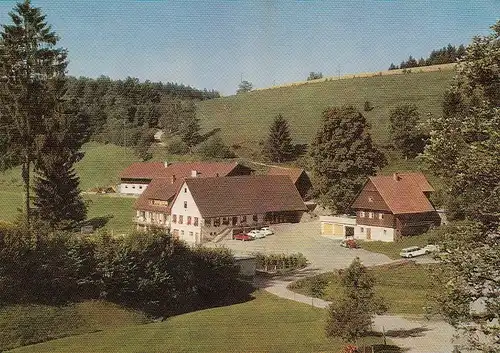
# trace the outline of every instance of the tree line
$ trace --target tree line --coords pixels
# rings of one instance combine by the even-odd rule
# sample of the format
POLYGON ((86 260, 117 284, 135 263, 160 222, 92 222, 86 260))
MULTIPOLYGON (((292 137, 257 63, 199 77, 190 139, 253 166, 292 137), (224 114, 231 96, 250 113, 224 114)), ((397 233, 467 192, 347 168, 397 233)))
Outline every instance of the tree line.
POLYGON ((399 66, 391 63, 388 70, 403 69, 407 69, 417 67, 436 65, 451 63, 456 63, 458 59, 462 57, 465 53, 465 45, 460 45, 457 47, 450 44, 449 45, 440 49, 434 50, 430 53, 429 57, 424 59, 422 56, 419 60, 410 55, 408 59, 401 62, 399 66))

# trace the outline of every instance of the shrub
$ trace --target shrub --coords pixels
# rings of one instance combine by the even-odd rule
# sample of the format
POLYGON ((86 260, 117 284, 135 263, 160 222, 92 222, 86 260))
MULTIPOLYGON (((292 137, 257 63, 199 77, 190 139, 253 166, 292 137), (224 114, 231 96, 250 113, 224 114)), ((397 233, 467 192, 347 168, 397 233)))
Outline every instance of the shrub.
POLYGON ((188 153, 189 152, 189 148, 180 138, 176 137, 173 137, 167 144, 167 151, 171 154, 179 154, 179 155, 188 153))
POLYGON ((293 254, 289 255, 283 254, 266 254, 258 253, 255 254, 257 261, 257 269, 262 270, 268 272, 283 270, 290 270, 304 268, 307 264, 307 260, 302 253, 293 254))

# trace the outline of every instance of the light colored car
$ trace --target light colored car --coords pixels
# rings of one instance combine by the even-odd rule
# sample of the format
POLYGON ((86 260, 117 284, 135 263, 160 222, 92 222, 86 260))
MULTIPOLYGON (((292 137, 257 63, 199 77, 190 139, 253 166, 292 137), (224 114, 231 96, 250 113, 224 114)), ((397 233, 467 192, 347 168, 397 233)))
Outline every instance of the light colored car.
POLYGON ((440 251, 439 246, 432 244, 428 244, 423 248, 426 252, 427 253, 433 253, 438 252, 440 251))
POLYGON ((260 233, 261 231, 265 236, 274 234, 274 232, 268 227, 263 227, 260 229, 260 233))
POLYGON ((266 235, 262 232, 259 230, 251 230, 250 232, 246 233, 249 236, 255 239, 262 238, 264 238, 266 235))
POLYGON ((420 256, 427 254, 427 251, 423 248, 421 248, 417 246, 414 246, 410 247, 402 249, 400 253, 398 254, 402 257, 406 258, 410 258, 420 256))

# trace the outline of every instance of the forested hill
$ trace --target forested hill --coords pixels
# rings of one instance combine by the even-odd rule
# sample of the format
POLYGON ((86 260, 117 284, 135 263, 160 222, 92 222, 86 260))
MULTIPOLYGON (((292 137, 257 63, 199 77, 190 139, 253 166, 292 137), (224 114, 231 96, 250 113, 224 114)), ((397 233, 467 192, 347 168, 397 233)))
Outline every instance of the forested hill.
POLYGON ((160 127, 164 127, 173 132, 177 131, 183 119, 183 114, 189 113, 194 110, 194 102, 220 97, 219 92, 212 90, 201 90, 180 84, 145 81, 141 82, 136 78, 129 77, 124 80, 113 80, 108 77, 102 76, 96 79, 68 77, 67 82, 67 90, 65 94, 65 100, 73 103, 90 128, 90 139, 102 142, 132 146, 136 145, 141 135, 146 132, 150 135, 151 130, 160 127))
POLYGON ((426 66, 439 65, 451 63, 456 63, 459 58, 465 54, 465 46, 463 45, 456 47, 450 44, 449 45, 438 50, 434 50, 430 53, 429 57, 425 59, 422 57, 418 60, 410 55, 406 61, 402 61, 400 65, 398 66, 391 63, 389 70, 402 69, 408 69, 416 67, 422 67, 426 66))

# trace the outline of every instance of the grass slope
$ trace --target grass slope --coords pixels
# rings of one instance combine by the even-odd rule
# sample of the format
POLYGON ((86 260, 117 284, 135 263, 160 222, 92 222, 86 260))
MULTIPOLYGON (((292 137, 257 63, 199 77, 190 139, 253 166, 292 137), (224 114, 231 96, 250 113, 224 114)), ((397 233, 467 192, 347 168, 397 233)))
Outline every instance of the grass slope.
MULTIPOLYGON (((309 352, 341 352, 342 343, 338 339, 328 340, 324 335, 325 311, 276 297, 264 292, 255 292, 255 299, 245 303, 224 307, 210 309, 177 316, 162 322, 145 325, 124 327, 119 329, 106 330, 101 332, 66 338, 18 349, 12 352, 28 352, 32 353, 51 352, 121 352, 125 353, 138 352, 309 352)), ((366 338, 365 343, 381 343, 381 338, 366 338)))
MULTIPOLYGON (((381 266, 373 267, 369 269, 376 279, 375 292, 384 299, 388 307, 388 312, 394 314, 401 314, 420 315, 424 314, 423 308, 428 305, 428 294, 431 290, 430 265, 407 264, 398 266, 381 266)), ((338 273, 326 273, 319 275, 325 278, 328 282, 325 293, 322 299, 333 301, 341 296, 343 289, 341 285, 340 277, 338 273)), ((311 295, 311 285, 314 278, 307 278, 294 283, 289 287, 292 290, 302 294, 311 295)))
POLYGON ((361 248, 372 252, 381 253, 386 255, 392 259, 401 259, 399 254, 402 249, 413 246, 419 246, 421 247, 433 243, 433 239, 426 233, 418 236, 412 236, 404 237, 400 240, 396 242, 369 241, 359 242, 361 248))
POLYGON ((82 334, 126 326, 143 324, 149 321, 145 315, 139 312, 128 310, 107 302, 97 301, 90 301, 59 307, 40 305, 17 305, 0 308, 0 351, 20 346, 42 342, 57 338, 82 334))
POLYGON ((220 128, 221 134, 228 144, 238 144, 243 147, 258 148, 258 142, 267 136, 269 127, 275 115, 281 114, 289 121, 295 143, 311 143, 321 123, 322 112, 326 107, 347 104, 352 104, 362 111, 372 127, 372 135, 377 143, 386 143, 388 139, 389 111, 401 103, 415 103, 423 117, 426 113, 441 114, 441 105, 443 93, 448 86, 454 74, 453 69, 434 72, 413 73, 402 75, 347 79, 256 91, 238 95, 199 102, 197 113, 205 130, 220 128), (363 111, 365 101, 369 101, 374 109, 368 112, 363 111))

